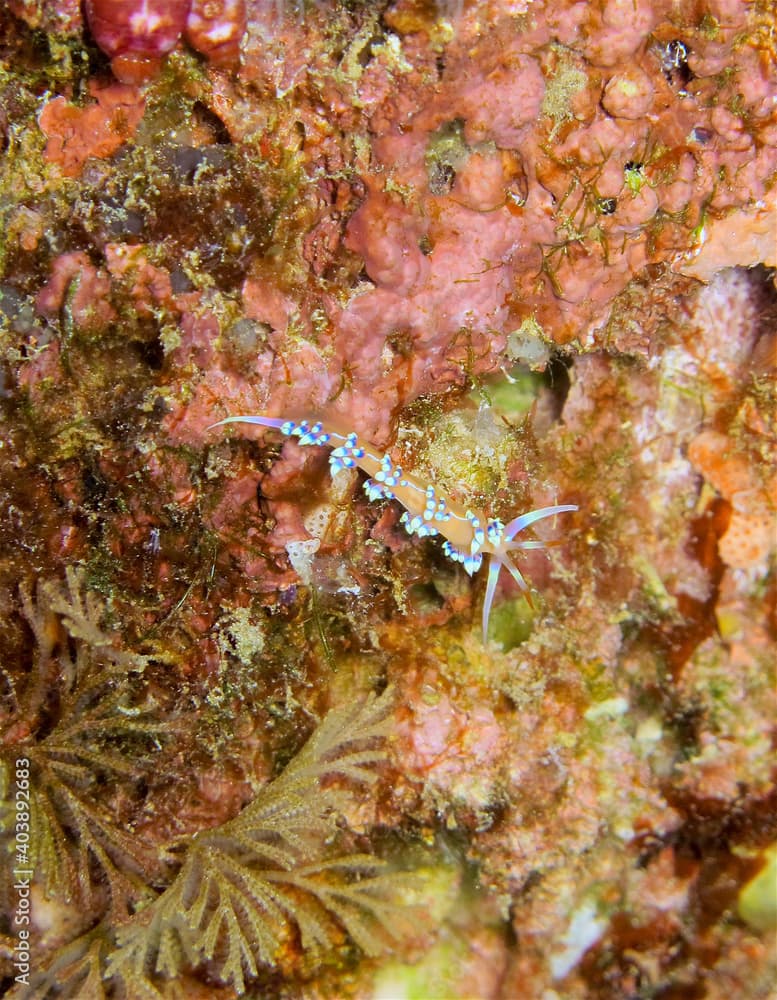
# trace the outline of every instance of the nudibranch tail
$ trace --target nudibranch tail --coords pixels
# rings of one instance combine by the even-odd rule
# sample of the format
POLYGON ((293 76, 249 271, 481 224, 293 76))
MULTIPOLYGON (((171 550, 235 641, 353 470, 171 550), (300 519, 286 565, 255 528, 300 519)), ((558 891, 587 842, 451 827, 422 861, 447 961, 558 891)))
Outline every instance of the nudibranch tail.
POLYGON ((225 418, 210 427, 242 423, 277 429, 286 436, 295 437, 300 445, 325 446, 330 448, 330 469, 333 476, 342 469, 360 468, 370 476, 363 485, 369 500, 397 500, 406 508, 400 520, 409 534, 421 537, 439 535, 444 537, 443 550, 450 559, 461 564, 470 577, 481 567, 484 555, 491 556, 483 608, 483 640, 487 640, 488 623, 500 572, 503 567, 507 569, 530 604, 531 598, 529 586, 510 556, 513 551, 546 548, 556 543, 533 540, 514 542, 515 535, 544 518, 579 509, 576 505, 568 504, 543 507, 523 514, 504 524, 480 511, 474 511, 445 496, 432 484, 424 484, 398 466, 388 453, 383 453, 354 433, 340 428, 329 420, 327 428, 321 421, 299 421, 255 415, 241 415, 225 418))

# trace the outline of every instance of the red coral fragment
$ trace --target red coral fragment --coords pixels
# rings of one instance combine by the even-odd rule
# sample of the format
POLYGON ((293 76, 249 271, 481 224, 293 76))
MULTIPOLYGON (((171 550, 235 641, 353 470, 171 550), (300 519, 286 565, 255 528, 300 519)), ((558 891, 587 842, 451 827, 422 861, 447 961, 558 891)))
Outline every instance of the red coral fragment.
POLYGON ((113 278, 125 280, 130 286, 129 291, 139 315, 144 316, 152 315, 156 306, 172 307, 172 289, 169 274, 166 270, 155 266, 149 261, 147 247, 108 243, 104 249, 108 268, 113 278))
POLYGON ((689 460, 731 505, 732 510, 728 527, 719 540, 720 556, 728 566, 743 569, 764 564, 775 544, 774 517, 774 503, 768 492, 775 492, 773 483, 766 489, 761 487, 754 466, 726 435, 712 430, 701 431, 689 446, 689 460))
POLYGON ((56 317, 66 303, 75 328, 92 333, 103 331, 116 317, 108 298, 110 291, 110 281, 103 271, 95 267, 84 251, 62 254, 54 262, 51 276, 36 298, 36 310, 49 319, 56 317))
POLYGON ((40 113, 39 124, 48 139, 45 151, 45 159, 60 166, 66 177, 78 177, 88 157, 106 158, 113 154, 133 136, 145 110, 145 102, 136 87, 114 83, 104 87, 92 80, 88 89, 95 102, 81 108, 60 96, 48 102, 40 113))

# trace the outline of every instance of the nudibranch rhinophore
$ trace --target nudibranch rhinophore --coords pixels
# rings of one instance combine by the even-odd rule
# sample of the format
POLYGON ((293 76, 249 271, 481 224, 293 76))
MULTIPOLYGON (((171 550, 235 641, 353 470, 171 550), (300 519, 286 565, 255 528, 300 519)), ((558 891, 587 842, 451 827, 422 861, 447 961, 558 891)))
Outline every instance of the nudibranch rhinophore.
POLYGON ((551 543, 538 540, 515 541, 515 536, 530 525, 554 515, 578 510, 578 506, 571 504, 554 505, 526 512, 506 523, 489 517, 481 511, 470 509, 445 496, 432 484, 426 485, 397 465, 387 453, 383 453, 354 433, 339 428, 331 421, 287 420, 256 415, 231 416, 210 426, 215 427, 235 423, 251 424, 276 429, 286 436, 295 437, 299 445, 326 446, 332 449, 329 462, 332 475, 344 468, 360 468, 370 476, 364 483, 364 489, 370 501, 381 499, 399 501, 405 508, 401 521, 409 534, 421 537, 440 535, 444 537, 443 550, 452 561, 461 563, 465 571, 471 576, 481 567, 484 555, 491 556, 482 615, 483 641, 487 641, 488 623, 500 571, 504 566, 512 576, 527 599, 531 602, 529 586, 509 554, 516 551, 547 548, 551 543))

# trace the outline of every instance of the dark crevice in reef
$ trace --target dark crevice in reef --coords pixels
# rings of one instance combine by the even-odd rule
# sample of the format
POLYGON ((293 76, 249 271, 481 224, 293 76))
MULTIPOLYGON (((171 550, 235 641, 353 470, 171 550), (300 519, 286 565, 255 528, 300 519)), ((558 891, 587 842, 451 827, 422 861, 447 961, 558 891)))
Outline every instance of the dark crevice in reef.
POLYGON ((544 374, 544 384, 549 389, 553 402, 553 420, 560 419, 571 385, 570 372, 574 364, 573 357, 556 353, 550 360, 544 374))

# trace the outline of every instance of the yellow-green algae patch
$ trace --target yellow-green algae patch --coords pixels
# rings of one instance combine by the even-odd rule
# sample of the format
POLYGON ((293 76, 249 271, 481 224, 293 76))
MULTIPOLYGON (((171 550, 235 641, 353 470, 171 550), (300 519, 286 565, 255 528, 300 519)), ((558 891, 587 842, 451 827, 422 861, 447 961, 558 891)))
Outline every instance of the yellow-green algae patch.
POLYGON ((764 933, 777 931, 777 841, 765 851, 766 864, 741 890, 737 903, 737 911, 741 919, 753 929, 764 933))
POLYGON ((468 965, 475 968, 479 958, 487 948, 496 957, 502 951, 503 929, 496 923, 478 921, 472 926, 466 926, 484 906, 483 899, 467 887, 459 889, 458 872, 453 869, 441 868, 428 871, 429 902, 432 907, 430 926, 442 925, 437 941, 414 964, 397 961, 385 963, 375 976, 369 996, 371 1000, 472 1000, 472 981, 466 975, 468 965))

